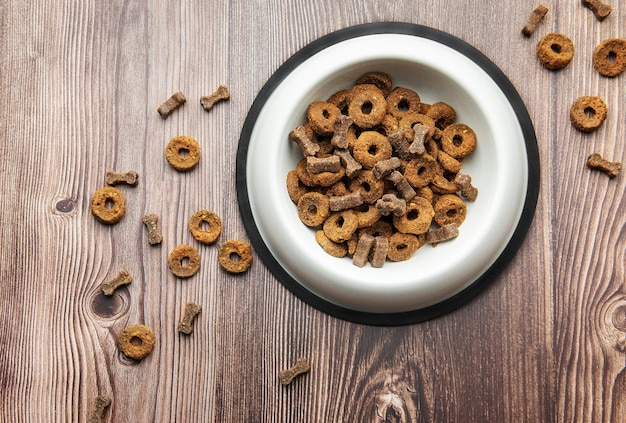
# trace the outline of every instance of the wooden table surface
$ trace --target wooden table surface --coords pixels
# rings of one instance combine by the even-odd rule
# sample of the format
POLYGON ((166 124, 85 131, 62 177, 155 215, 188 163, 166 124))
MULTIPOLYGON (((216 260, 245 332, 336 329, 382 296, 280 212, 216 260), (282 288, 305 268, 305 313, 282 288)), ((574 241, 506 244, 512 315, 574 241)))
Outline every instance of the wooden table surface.
POLYGON ((550 11, 530 39, 520 32, 536 1, 358 0, 192 1, 120 1, 2 0, 0 4, 0 314, 0 421, 88 421, 97 395, 112 398, 103 421, 126 422, 549 422, 622 422, 626 420, 626 388, 625 175, 612 179, 585 166, 587 156, 595 151, 614 161, 626 160, 625 75, 607 79, 594 70, 591 59, 596 46, 607 37, 626 38, 626 10, 613 0, 614 12, 602 22, 578 1, 544 0, 550 11), (268 78, 294 53, 320 36, 352 25, 381 21, 418 23, 448 32, 476 47, 501 68, 519 92, 534 123, 540 155, 541 181, 536 214, 522 247, 499 277, 468 305, 428 322, 386 328, 352 323, 325 314, 299 300, 272 275, 257 255, 250 271, 233 277, 217 266, 218 245, 229 239, 248 239, 238 208, 235 181, 235 162, 240 132, 251 104, 268 78), (121 188, 128 202, 125 219, 113 227, 98 223, 90 213, 90 201, 108 169, 138 171, 139 185, 121 188), (548 32, 563 32, 573 39, 576 54, 568 67, 555 73, 540 66, 534 51, 538 40, 548 32), (608 119, 598 131, 586 135, 571 127, 568 114, 574 98, 597 94, 609 105, 608 119), (170 137, 191 134, 201 142, 203 158, 195 170, 182 174, 168 166, 162 153, 170 137), (152 327, 157 338, 153 353, 138 363, 124 358, 116 348, 118 334, 127 326, 141 323, 152 327), (217 212, 224 224, 220 241, 214 246, 200 246, 185 227, 192 212, 205 208, 217 212), (166 266, 169 252, 181 242, 199 247, 203 265, 198 274, 187 280, 176 279, 166 266), (165 240, 158 246, 147 245, 141 217, 150 211, 159 214, 165 240), (284 388, 277 375, 300 357, 309 358, 311 371, 284 388), (192 336, 178 334, 176 327, 189 300, 202 305, 192 336), (232 98, 206 113, 197 100, 222 84, 229 88, 232 98), (134 281, 106 299, 99 286, 125 267, 134 281), (189 101, 164 121, 155 110, 174 91, 183 91, 189 101))

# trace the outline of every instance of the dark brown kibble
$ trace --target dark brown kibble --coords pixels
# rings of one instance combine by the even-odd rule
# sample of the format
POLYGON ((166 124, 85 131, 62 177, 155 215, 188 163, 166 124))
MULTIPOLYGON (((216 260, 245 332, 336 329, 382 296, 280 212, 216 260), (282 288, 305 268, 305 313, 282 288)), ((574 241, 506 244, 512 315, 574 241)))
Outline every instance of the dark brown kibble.
POLYGON ((182 319, 178 325, 178 331, 184 334, 189 335, 193 332, 193 322, 195 318, 201 311, 201 306, 192 302, 185 304, 184 315, 182 319))
POLYGON ((522 30, 522 34, 527 37, 530 37, 534 32, 538 24, 542 21, 549 10, 545 5, 539 4, 533 11, 528 18, 522 30))
POLYGON ((207 96, 203 96, 200 98, 200 102, 204 110, 208 111, 212 109, 217 102, 221 101, 225 101, 230 99, 230 94, 226 86, 220 85, 217 90, 213 93, 207 96))
POLYGON ((402 216, 406 211, 406 200, 399 198, 395 195, 391 193, 387 193, 382 196, 376 203, 376 207, 382 216, 387 216, 391 214, 397 216, 402 216))
POLYGON ((375 238, 369 234, 365 233, 361 235, 357 243, 357 247, 353 256, 353 264, 359 267, 364 267, 368 260, 370 252, 373 246, 375 238))
POLYGON ((398 190, 402 198, 404 198, 407 202, 412 200, 416 195, 416 193, 404 176, 399 171, 395 170, 387 177, 395 186, 398 190))
POLYGON ((121 270, 117 276, 113 279, 102 284, 101 287, 102 292, 107 296, 111 296, 119 287, 127 285, 132 283, 132 279, 127 270, 121 270))
POLYGON ((333 196, 329 197, 329 207, 331 211, 339 211, 356 207, 362 205, 364 201, 361 192, 357 190, 348 194, 340 196, 333 196))
POLYGON ((455 178, 454 182, 459 189, 461 196, 462 196, 469 201, 475 201, 477 197, 478 193, 478 189, 474 187, 471 183, 471 177, 466 174, 458 173, 455 178))
POLYGON ((588 157, 587 164, 590 169, 594 169, 599 170, 605 173, 610 177, 613 178, 619 175, 622 165, 618 162, 612 162, 603 158, 599 153, 593 153, 588 157))
POLYGON ((605 19, 612 11, 612 7, 608 4, 605 3, 600 0, 582 0, 582 4, 593 12, 597 19, 601 21, 605 19))
POLYGON ((348 149, 337 149, 333 151, 335 155, 339 156, 342 163, 345 169, 346 176, 350 178, 354 177, 362 168, 362 165, 356 161, 348 149))
POLYGON ((306 133, 306 129, 302 126, 298 126, 289 133, 289 139, 294 142, 296 142, 300 147, 304 156, 314 156, 318 152, 320 148, 318 144, 310 140, 306 133))
POLYGON ((402 164, 401 160, 397 157, 391 157, 390 159, 378 161, 374 166, 372 170, 373 175, 378 179, 380 179, 386 176, 392 172, 398 169, 402 164))
POLYGON ((175 110, 186 102, 185 96, 180 92, 176 92, 169 97, 166 101, 161 104, 157 110, 163 119, 165 119, 175 110))
POLYGON ((279 371, 279 377, 280 381, 284 386, 288 385, 292 382, 294 378, 298 376, 306 373, 310 371, 310 365, 305 358, 298 358, 295 364, 291 368, 279 371))
POLYGON ((103 421, 106 408, 110 406, 111 402, 110 398, 102 396, 98 396, 94 402, 94 410, 91 416, 88 421, 88 423, 100 423, 103 421))
POLYGON ((306 157, 307 165, 307 172, 314 174, 318 174, 324 172, 339 172, 341 168, 341 164, 340 157, 334 155, 330 156, 324 157, 323 158, 312 156, 306 157))
POLYGON ((377 236, 374 241, 373 248, 372 256, 370 261, 372 268, 382 268, 386 260, 389 246, 389 241, 387 237, 381 236, 377 236))
POLYGON ((412 142, 409 147, 409 151, 410 153, 419 155, 425 153, 425 141, 430 129, 426 126, 420 123, 416 123, 412 128, 415 134, 412 142))
POLYGON ((333 136, 331 140, 331 145, 336 148, 346 149, 349 145, 348 143, 347 134, 349 127, 353 124, 353 120, 349 116, 341 114, 336 118, 334 127, 335 129, 333 136))
POLYGON ((458 236, 459 234, 458 226, 454 224, 448 224, 442 227, 428 231, 426 235, 426 242, 433 244, 450 240, 458 236))

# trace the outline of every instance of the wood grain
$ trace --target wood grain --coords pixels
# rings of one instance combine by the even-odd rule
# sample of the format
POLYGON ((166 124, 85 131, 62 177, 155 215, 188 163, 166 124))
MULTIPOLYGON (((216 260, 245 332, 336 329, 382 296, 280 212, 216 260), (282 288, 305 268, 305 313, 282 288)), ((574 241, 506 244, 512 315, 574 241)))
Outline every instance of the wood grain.
POLYGON ((624 120, 625 76, 603 79, 591 66, 592 51, 603 38, 623 37, 626 12, 616 0, 613 13, 601 23, 579 2, 545 1, 550 11, 533 36, 525 39, 520 30, 537 2, 467 1, 264 1, 84 1, 0 0, 0 307, 0 421, 87 421, 99 394, 113 399, 104 421, 257 422, 621 422, 626 420, 626 324, 624 176, 613 179, 585 167, 586 156, 596 151, 614 161, 625 161, 626 141, 624 120), (501 68, 517 88, 535 125, 541 158, 540 197, 535 217, 523 247, 494 283, 468 305, 442 317, 419 324, 388 328, 360 325, 336 319, 306 305, 284 288, 256 257, 251 271, 240 276, 227 275, 216 266, 217 246, 198 245, 184 225, 193 212, 205 207, 221 215, 224 226, 221 240, 247 238, 237 206, 234 171, 238 137, 249 108, 265 82, 286 59, 314 39, 347 26, 374 21, 403 21, 427 25, 451 33, 477 47, 501 68), (128 201, 127 217, 113 228, 97 223, 90 214, 88 203, 109 169, 139 172, 138 187, 121 187, 128 201), (543 33, 566 32, 576 44, 573 63, 558 73, 544 70, 535 59, 535 46, 543 33), (581 134, 568 123, 569 106, 578 95, 600 95, 611 110, 606 124, 594 134, 581 134), (116 337, 125 326, 139 323, 153 327, 158 339, 153 353, 138 364, 119 355, 116 337), (167 165, 162 154, 168 139, 179 134, 193 135, 202 145, 203 159, 195 171, 180 174, 167 165), (168 253, 181 242, 198 247, 203 263, 200 273, 190 280, 175 279, 166 267, 168 253), (158 213, 165 241, 157 247, 146 244, 141 215, 158 213), (277 374, 300 357, 308 357, 312 370, 283 388, 277 374), (203 305, 191 336, 178 334, 176 327, 188 301, 203 305), (108 298, 99 293, 99 286, 125 267, 134 281, 108 298), (189 98, 186 104, 164 121, 156 111, 159 104, 179 89, 189 98), (232 98, 206 113, 198 101, 222 84, 228 86, 232 98))

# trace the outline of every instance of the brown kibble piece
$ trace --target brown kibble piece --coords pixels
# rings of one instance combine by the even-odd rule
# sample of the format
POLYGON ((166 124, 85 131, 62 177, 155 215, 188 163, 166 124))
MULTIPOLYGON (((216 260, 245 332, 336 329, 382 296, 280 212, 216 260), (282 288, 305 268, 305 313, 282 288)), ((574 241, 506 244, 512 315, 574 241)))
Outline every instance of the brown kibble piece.
POLYGON ((370 263, 373 268, 379 268, 383 267, 386 259, 389 246, 389 241, 387 237, 381 236, 377 236, 374 241, 372 255, 370 263))
POLYGON ((324 172, 330 172, 334 173, 339 172, 341 168, 341 164, 340 157, 333 155, 325 157, 320 157, 310 156, 306 157, 307 171, 312 174, 318 174, 324 172))
POLYGON ((400 194, 407 202, 412 200, 416 195, 415 191, 405 177, 399 171, 395 170, 388 175, 388 179, 393 183, 398 190, 400 194))
POLYGON ((534 32, 537 26, 542 21, 549 10, 545 5, 539 4, 533 11, 528 18, 522 30, 522 34, 527 37, 530 37, 534 32))
POLYGON ((399 198, 395 195, 391 193, 387 193, 382 196, 376 203, 376 207, 382 216, 387 216, 391 214, 395 216, 400 216, 406 213, 406 200, 399 198))
POLYGON ((153 349, 155 341, 154 332, 147 326, 139 324, 140 325, 127 326, 120 334, 118 340, 118 347, 125 356, 131 359, 140 360, 146 357, 153 349))
POLYGON ((161 243, 163 238, 161 233, 158 227, 158 215, 154 214, 148 214, 143 216, 142 220, 147 230, 147 238, 150 245, 155 245, 161 243))
POLYGON ((184 172, 192 169, 197 165, 201 158, 201 150, 197 141, 191 137, 183 135, 175 137, 170 140, 166 148, 165 153, 166 159, 171 166, 176 170, 184 172))
POLYGON ((305 358, 298 358, 295 364, 291 368, 279 371, 279 376, 280 382, 284 385, 288 385, 292 382, 294 378, 298 376, 306 373, 310 371, 310 365, 305 358))
POLYGON ((157 110, 163 119, 165 119, 175 110, 186 102, 185 96, 180 92, 176 92, 169 97, 166 101, 161 104, 157 110))
POLYGON ((422 155, 425 151, 425 141, 430 131, 430 129, 421 123, 417 123, 412 127, 415 133, 413 141, 410 145, 408 151, 413 154, 422 155))
POLYGON ((363 233, 360 237, 357 243, 356 249, 353 256, 353 264, 359 267, 363 267, 367 263, 369 256, 371 250, 374 243, 375 237, 367 233, 363 233))
POLYGON ((570 120, 574 127, 580 131, 586 133, 592 132, 599 128, 603 124, 607 117, 608 113, 608 109, 606 103, 600 98, 596 96, 581 96, 575 100, 570 109, 570 120))
POLYGON ((115 278, 109 281, 105 282, 101 284, 101 289, 105 296, 110 296, 113 294, 115 290, 122 286, 128 285, 128 284, 132 283, 132 278, 126 269, 122 269, 119 273, 115 278))
POLYGON ((334 149, 334 154, 340 157, 342 163, 345 169, 345 174, 350 178, 354 177, 362 168, 362 165, 357 161, 354 158, 348 149, 334 149))
POLYGON ((605 3, 600 0, 582 0, 582 4, 593 12, 597 19, 601 21, 605 19, 612 11, 612 7, 608 4, 605 3))
POLYGON ((386 176, 392 172, 398 169, 402 165, 402 161, 397 157, 394 156, 386 160, 382 160, 377 162, 372 169, 373 174, 378 180, 386 176))
POLYGON ((606 77, 615 77, 626 71, 626 40, 618 38, 612 38, 602 41, 596 48, 593 57, 593 65, 600 74, 606 77))
POLYGON ((341 113, 338 107, 330 103, 321 101, 317 101, 310 104, 307 110, 307 117, 311 127, 315 133, 324 136, 332 136, 335 126, 336 119, 341 113))
POLYGON ((181 278, 188 278, 194 275, 200 268, 200 256, 197 250, 192 246, 181 244, 174 248, 174 249, 170 254, 168 260, 168 266, 174 275, 181 278))
POLYGON ((622 166, 620 162, 612 162, 603 158, 599 153, 593 153, 588 157, 587 164, 590 169, 594 169, 599 170, 605 173, 610 177, 613 178, 619 175, 622 166))
POLYGON ((574 55, 574 45, 571 39, 564 34, 554 33, 549 33, 540 40, 536 48, 537 56, 545 68, 552 70, 558 70, 567 66, 571 61, 574 55))
POLYGON ((200 98, 200 102, 204 110, 208 111, 212 109, 217 102, 221 101, 225 101, 230 99, 230 94, 226 86, 220 85, 216 91, 211 94, 207 96, 203 96, 200 98))
POLYGON ((297 203, 297 210, 299 218, 306 226, 315 227, 323 224, 330 214, 329 201, 329 197, 317 192, 308 192, 300 197, 297 203))
POLYGON ((433 244, 450 240, 458 236, 459 234, 458 226, 453 223, 451 223, 435 229, 428 231, 426 235, 426 242, 433 244))
POLYGON ((207 245, 213 244, 220 236, 222 229, 222 223, 220 217, 214 212, 207 210, 198 210, 190 218, 188 226, 191 233, 196 240, 207 245))
POLYGON ((398 157, 403 160, 410 160, 415 156, 409 151, 410 145, 405 136, 405 131, 400 128, 388 135, 388 140, 395 150, 398 157))
POLYGON ((107 185, 111 185, 126 184, 132 186, 137 185, 138 181, 138 174, 134 171, 130 171, 123 173, 116 172, 112 170, 107 170, 105 177, 105 181, 107 185))
POLYGON ((91 416, 88 421, 88 423, 102 423, 104 416, 106 408, 108 408, 112 402, 110 398, 102 396, 97 396, 94 402, 94 409, 91 416))
POLYGON ((91 213, 101 222, 107 224, 113 224, 119 222, 124 217, 126 209, 126 204, 125 197, 119 189, 110 186, 106 186, 97 190, 94 194, 91 204, 91 213))
POLYGON ((341 114, 336 118, 334 126, 334 133, 331 140, 331 145, 336 148, 346 149, 349 145, 348 141, 347 134, 349 127, 353 124, 353 120, 349 116, 341 114))
POLYGON ((329 197, 329 207, 331 211, 339 211, 352 208, 357 207, 363 204, 364 200, 360 190, 359 192, 358 190, 341 196, 333 196, 329 197))
POLYGON ((334 257, 340 258, 346 256, 347 252, 347 246, 343 243, 336 243, 331 240, 324 234, 323 230, 319 230, 315 232, 315 238, 317 242, 322 248, 325 252, 334 257))
POLYGON ((474 201, 477 197, 478 193, 478 189, 474 187, 471 183, 471 177, 466 174, 458 173, 455 178, 454 182, 459 189, 461 196, 462 196, 469 201, 474 201))
POLYGON ((466 204, 457 194, 445 194, 440 197, 433 206, 435 214, 433 220, 442 227, 453 222, 456 226, 460 226, 464 222, 466 215, 466 204))
POLYGON ((314 156, 318 152, 320 148, 318 144, 314 142, 307 136, 305 127, 301 125, 294 129, 289 133, 289 139, 292 141, 297 143, 300 147, 304 156, 314 156))
POLYGON ((218 253, 218 261, 221 267, 227 272, 235 274, 243 273, 249 269, 253 261, 252 248, 247 242, 238 240, 229 240, 222 245, 218 253))
POLYGON ((392 87, 392 81, 389 75, 385 73, 381 72, 367 72, 356 79, 355 83, 356 85, 369 84, 375 85, 376 87, 380 89, 384 96, 387 97, 391 91, 392 87))
POLYGON ((406 234, 399 232, 395 232, 389 239, 389 246, 387 254, 389 260, 396 262, 405 261, 411 258, 414 253, 425 243, 425 234, 420 235, 406 234))
POLYGON ((185 305, 184 314, 182 319, 179 323, 177 328, 179 332, 184 334, 189 335, 193 332, 193 322, 195 318, 201 311, 201 306, 192 302, 190 302, 185 305))

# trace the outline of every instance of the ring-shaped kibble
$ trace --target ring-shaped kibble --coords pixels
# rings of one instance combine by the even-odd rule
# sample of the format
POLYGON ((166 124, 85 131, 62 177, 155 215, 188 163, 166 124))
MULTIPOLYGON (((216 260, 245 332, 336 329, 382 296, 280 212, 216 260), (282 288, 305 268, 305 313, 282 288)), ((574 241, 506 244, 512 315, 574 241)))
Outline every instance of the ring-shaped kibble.
POLYGON ((375 86, 380 89, 384 96, 387 97, 391 91, 392 87, 392 81, 389 75, 383 72, 378 72, 374 71, 372 72, 368 72, 362 75, 356 79, 355 83, 356 85, 367 84, 371 84, 375 86))
POLYGON ((586 133, 592 132, 599 128, 603 124, 607 117, 608 113, 608 109, 606 103, 600 98, 596 96, 581 96, 574 101, 570 109, 570 120, 573 126, 580 131, 586 133))
POLYGON ((358 228, 362 228, 369 227, 375 224, 382 216, 380 212, 377 207, 373 204, 365 203, 355 209, 358 221, 358 228))
POLYGON ((380 161, 387 160, 392 156, 393 148, 387 137, 375 131, 366 131, 361 133, 353 147, 353 157, 367 169, 371 169, 380 161))
POLYGON ((443 194, 436 202, 433 208, 435 213, 434 219, 437 224, 442 227, 449 224, 454 224, 458 227, 463 223, 466 217, 466 204, 457 194, 443 194))
POLYGON ((617 38, 611 38, 603 41, 596 47, 593 57, 593 64, 597 71, 602 75, 606 77, 615 77, 626 71, 626 40, 617 38))
POLYGON ((327 102, 334 105, 339 109, 342 114, 347 115, 348 113, 348 106, 350 102, 351 98, 351 90, 345 89, 336 92, 330 96, 327 100, 327 102))
POLYGON ((296 205, 300 197, 309 191, 305 185, 301 183, 297 173, 294 169, 288 172, 286 179, 286 183, 288 194, 290 198, 296 205))
POLYGON ((252 250, 250 244, 244 241, 236 240, 228 240, 220 248, 218 254, 218 261, 221 267, 227 272, 235 274, 243 273, 249 269, 253 261, 252 250))
POLYGON ((168 265, 172 273, 176 276, 182 278, 188 278, 197 273, 200 268, 200 256, 197 250, 191 246, 182 244, 175 247, 168 257, 168 265))
POLYGON ((114 187, 107 186, 97 190, 92 197, 91 206, 91 213, 101 222, 107 224, 113 224, 119 222, 123 217, 125 215, 126 205, 125 197, 119 189, 114 187))
POLYGON ((138 325, 128 326, 118 335, 118 347, 125 356, 131 359, 140 360, 146 357, 153 349, 155 342, 155 336, 153 330, 146 326, 140 324, 138 325))
POLYGON ((453 123, 456 119, 457 114, 455 109, 450 105, 444 102, 436 102, 431 105, 426 112, 425 115, 433 119, 435 126, 440 129, 443 129, 453 123))
POLYGON ((410 234, 419 235, 427 232, 431 225, 434 214, 433 207, 429 201, 424 198, 415 196, 407 205, 406 213, 400 216, 393 216, 393 224, 396 229, 401 232, 410 234))
POLYGON ((331 136, 334 132, 336 118, 340 115, 340 111, 338 107, 331 103, 320 101, 312 102, 307 110, 307 117, 311 127, 317 134, 324 136, 331 136))
POLYGON ((389 245, 387 254, 387 258, 391 261, 396 262, 405 261, 411 258, 416 251, 425 244, 425 235, 419 235, 407 234, 399 232, 394 232, 389 239, 389 245))
POLYGON ((323 232, 330 240, 337 243, 341 243, 349 240, 357 229, 358 224, 358 220, 355 213, 350 209, 332 213, 330 215, 323 224, 323 232))
POLYGON ((397 119, 400 120, 408 113, 420 111, 420 97, 417 92, 411 89, 403 87, 395 87, 387 97, 387 111, 397 119))
POLYGON ((353 120, 354 124, 361 128, 368 129, 380 124, 387 113, 387 103, 382 93, 379 89, 372 86, 355 93, 350 102, 348 108, 348 116, 353 120))
POLYGON ((352 179, 349 184, 349 188, 351 192, 360 191, 365 203, 374 203, 383 195, 385 188, 385 184, 383 180, 376 178, 371 170, 367 169, 368 170, 363 170, 358 174, 356 178, 352 179))
POLYGON ((413 141, 415 134, 413 127, 415 124, 419 123, 427 127, 429 130, 427 134, 427 140, 435 134, 436 127, 435 126, 435 122, 432 118, 428 116, 415 111, 406 114, 399 122, 399 128, 403 130, 405 138, 409 141, 413 141))
POLYGON ((473 152, 476 146, 476 134, 468 125, 461 123, 456 123, 450 125, 443 130, 440 142, 442 150, 444 151, 455 159, 462 159, 473 152))
POLYGON ((317 192, 308 192, 300 197, 297 203, 297 210, 299 218, 306 226, 312 227, 321 226, 330 214, 329 200, 327 196, 317 192))
POLYGON ((426 153, 408 162, 405 167, 404 176, 409 183, 415 188, 419 188, 427 186, 432 181, 435 176, 437 168, 437 164, 434 158, 426 153))
POLYGON ((449 194, 456 193, 459 189, 457 185, 453 182, 456 176, 456 174, 444 172, 440 165, 438 164, 437 170, 431 182, 430 186, 434 193, 441 194, 449 194))
POLYGON ((347 256, 347 248, 345 244, 341 243, 336 243, 332 241, 324 234, 323 230, 318 230, 315 234, 315 238, 317 242, 322 248, 325 252, 334 257, 340 258, 347 256))
POLYGON ((217 214, 208 210, 198 210, 191 217, 188 225, 191 233, 196 240, 204 244, 213 244, 219 237, 222 230, 222 224, 221 220, 217 214), (205 229, 206 225, 209 227, 205 229))
POLYGON ((574 45, 571 39, 564 34, 554 33, 549 33, 542 38, 538 43, 536 51, 539 59, 543 66, 551 70, 558 70, 567 66, 571 61, 574 55, 574 45))
POLYGON ((179 171, 188 171, 194 168, 198 163, 201 157, 201 150, 197 141, 192 137, 181 135, 171 139, 166 147, 165 154, 167 160, 171 167, 179 171))

